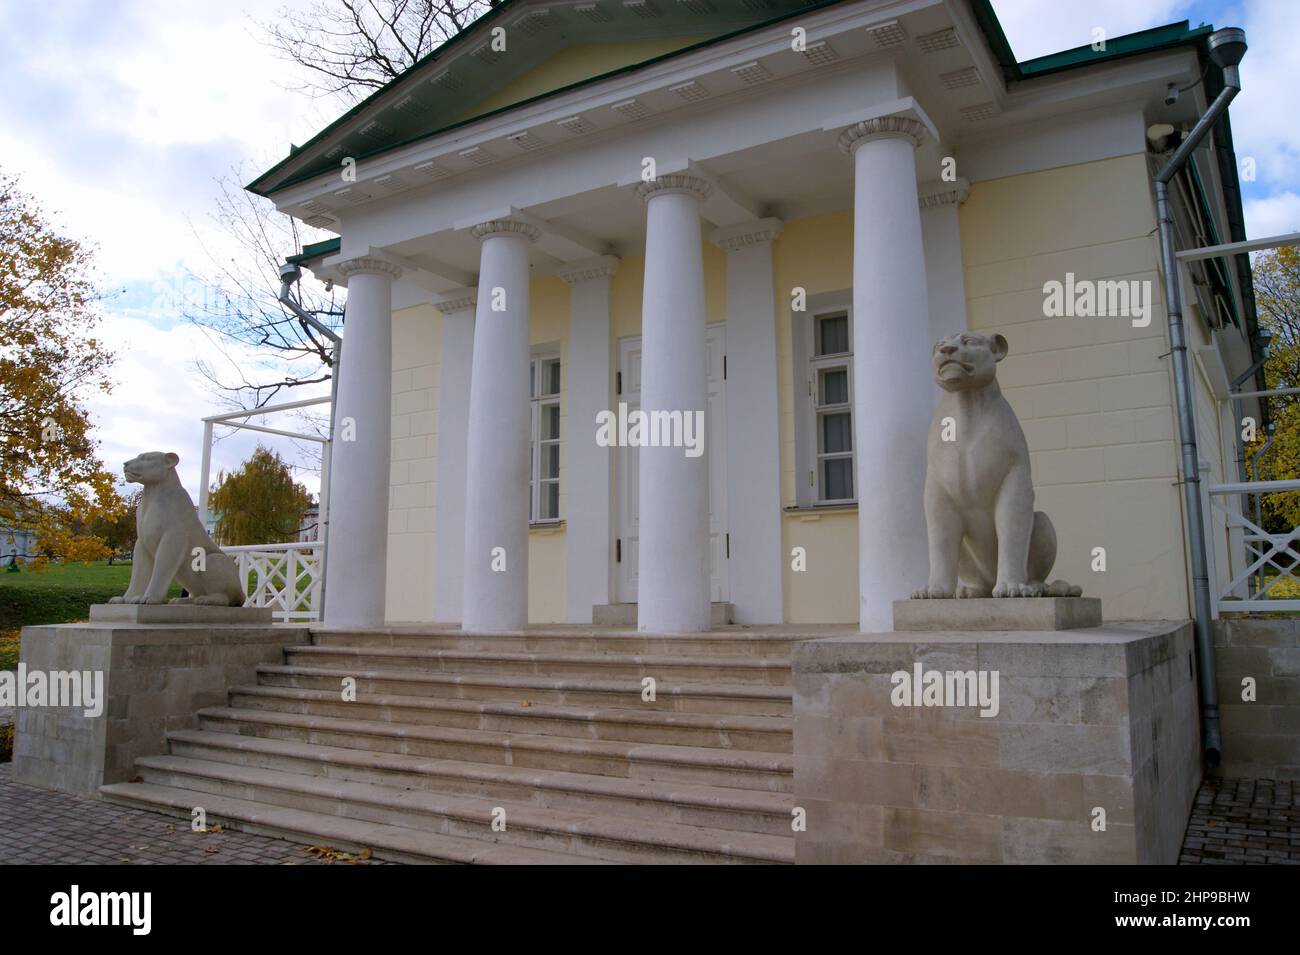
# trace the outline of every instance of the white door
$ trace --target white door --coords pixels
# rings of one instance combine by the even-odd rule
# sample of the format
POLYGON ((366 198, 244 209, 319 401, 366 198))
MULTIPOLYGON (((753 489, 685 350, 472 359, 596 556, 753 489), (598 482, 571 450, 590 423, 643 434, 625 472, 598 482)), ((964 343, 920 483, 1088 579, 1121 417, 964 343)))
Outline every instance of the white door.
MULTIPOLYGON (((711 578, 711 601, 720 602, 728 600, 727 557, 726 486, 725 323, 716 323, 706 327, 707 411, 704 436, 709 472, 711 578)), ((620 447, 617 459, 617 601, 637 602, 639 481, 638 452, 635 448, 620 447)), ((619 339, 619 369, 622 389, 616 400, 627 404, 629 413, 640 408, 641 378, 641 340, 639 336, 619 339)))

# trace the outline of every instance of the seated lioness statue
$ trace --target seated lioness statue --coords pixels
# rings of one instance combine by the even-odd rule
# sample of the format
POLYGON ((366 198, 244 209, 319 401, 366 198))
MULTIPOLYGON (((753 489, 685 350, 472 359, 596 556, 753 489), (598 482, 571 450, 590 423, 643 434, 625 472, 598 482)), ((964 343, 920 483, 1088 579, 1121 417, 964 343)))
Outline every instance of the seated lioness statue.
POLYGON ((1035 511, 1029 452, 1024 432, 996 380, 996 363, 1006 356, 1009 347, 1004 337, 961 333, 942 338, 933 348, 934 376, 943 393, 934 416, 928 442, 924 500, 930 563, 928 586, 915 591, 912 598, 1080 596, 1082 590, 1062 581, 1046 582, 1056 558, 1057 542, 1053 525, 1045 512, 1035 511))
POLYGON ((169 602, 238 607, 243 605, 245 596, 236 563, 221 551, 202 526, 190 497, 174 471, 179 459, 175 453, 145 452, 124 464, 124 474, 128 481, 144 485, 136 515, 137 539, 134 550, 130 581, 126 594, 111 599, 109 603, 160 604, 167 602, 167 592, 173 580, 178 581, 190 595, 169 602))

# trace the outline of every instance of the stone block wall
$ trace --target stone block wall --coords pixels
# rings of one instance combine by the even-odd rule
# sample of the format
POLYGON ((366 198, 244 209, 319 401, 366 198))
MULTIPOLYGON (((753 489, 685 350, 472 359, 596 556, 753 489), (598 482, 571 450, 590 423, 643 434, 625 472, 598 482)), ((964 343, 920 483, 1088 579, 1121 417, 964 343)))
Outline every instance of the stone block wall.
POLYGON ((257 665, 283 662, 283 647, 308 641, 306 628, 287 626, 202 625, 191 626, 92 624, 28 627, 23 630, 21 660, 27 671, 103 671, 104 711, 97 717, 87 717, 82 707, 18 707, 13 772, 19 782, 72 793, 96 794, 101 784, 130 780, 137 757, 164 753, 168 731, 195 727, 199 708, 225 705, 230 686, 255 683, 257 665))
POLYGON ((796 804, 806 809, 807 831, 796 833, 796 857, 802 863, 1174 863, 1201 775, 1196 685, 1191 669, 1192 635, 1189 623, 1139 623, 1060 632, 898 633, 845 636, 796 643, 794 654, 794 748, 796 804), (983 718, 976 707, 894 707, 892 673, 911 672, 918 661, 926 671, 998 671, 999 712, 983 718), (1105 810, 1105 831, 1093 829, 1098 806, 1105 810))
POLYGON ((1223 761, 1215 773, 1225 777, 1300 781, 1300 617, 1249 617, 1225 616, 1215 623, 1216 668, 1223 741, 1223 761), (1254 680, 1254 701, 1243 700, 1244 680, 1254 680))

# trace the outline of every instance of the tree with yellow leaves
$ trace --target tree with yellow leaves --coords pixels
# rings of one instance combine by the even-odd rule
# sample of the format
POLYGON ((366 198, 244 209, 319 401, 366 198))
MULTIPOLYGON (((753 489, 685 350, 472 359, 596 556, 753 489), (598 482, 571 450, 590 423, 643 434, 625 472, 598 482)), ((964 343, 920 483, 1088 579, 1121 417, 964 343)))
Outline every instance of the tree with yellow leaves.
POLYGON ((56 234, 33 198, 18 189, 16 179, 0 175, 0 527, 35 531, 37 567, 51 559, 90 560, 108 555, 107 545, 90 530, 93 521, 119 512, 122 506, 113 477, 99 461, 85 400, 90 394, 107 394, 112 384, 106 372, 114 357, 93 334, 98 318, 98 293, 90 274, 91 252, 77 241, 56 234))
MULTIPOLYGON (((1264 371, 1268 388, 1300 388, 1300 250, 1292 245, 1258 254, 1252 263, 1253 278, 1260 325, 1273 334, 1264 371)), ((1271 419, 1275 426, 1273 444, 1260 460, 1259 479, 1264 480, 1293 480, 1300 476, 1300 403, 1295 395, 1270 398, 1271 419)), ((1261 495, 1261 507, 1266 528, 1273 532, 1283 533, 1300 524, 1300 491, 1261 495)), ((1262 438, 1247 446, 1248 460, 1263 444, 1262 438)))

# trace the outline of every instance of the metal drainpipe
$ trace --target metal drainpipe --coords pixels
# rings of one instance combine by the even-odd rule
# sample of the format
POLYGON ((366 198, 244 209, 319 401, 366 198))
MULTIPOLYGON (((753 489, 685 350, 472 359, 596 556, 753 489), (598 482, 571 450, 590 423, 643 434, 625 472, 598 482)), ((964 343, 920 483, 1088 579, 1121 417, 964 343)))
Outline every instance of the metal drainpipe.
MULTIPOLYGON (((1241 89, 1237 63, 1223 63, 1224 87, 1154 180, 1164 278, 1182 457, 1182 472, 1194 590, 1194 625, 1198 664, 1204 752, 1206 763, 1212 768, 1220 763, 1222 743, 1217 696, 1212 614, 1197 441, 1194 414, 1194 395, 1190 371, 1173 216, 1168 193, 1169 184, 1241 89)), ((1237 30, 1220 30, 1209 40, 1213 59, 1218 36, 1225 42, 1240 41, 1244 53, 1244 32, 1237 30)))
MULTIPOLYGON (((325 467, 332 471, 332 456, 337 396, 343 346, 343 338, 294 301, 291 295, 292 284, 302 275, 295 264, 287 262, 281 269, 282 283, 278 300, 301 320, 334 344, 331 383, 330 424, 329 428, 330 440, 328 445, 330 461, 325 462, 325 467)), ((326 568, 329 557, 329 550, 327 534, 331 508, 329 500, 323 500, 320 518, 318 535, 323 544, 320 566, 320 601, 321 615, 320 622, 324 622, 326 568)))

